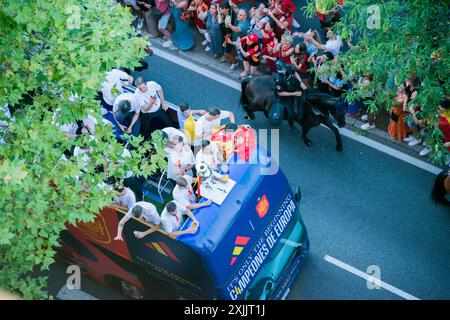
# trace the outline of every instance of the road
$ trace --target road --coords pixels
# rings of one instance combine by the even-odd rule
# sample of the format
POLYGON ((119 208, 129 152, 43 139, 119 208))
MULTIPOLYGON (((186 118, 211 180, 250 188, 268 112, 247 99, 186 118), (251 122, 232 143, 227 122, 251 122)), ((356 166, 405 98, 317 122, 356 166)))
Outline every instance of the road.
MULTIPOLYGON (((445 208, 435 206, 430 199, 430 189, 434 178, 433 174, 348 138, 344 137, 344 150, 339 154, 335 149, 335 138, 327 129, 319 127, 309 131, 314 144, 309 148, 302 143, 299 136, 294 136, 284 124, 280 129, 280 166, 287 176, 292 186, 301 186, 303 196, 300 210, 308 230, 311 243, 310 254, 294 283, 287 299, 403 299, 407 293, 419 299, 450 299, 450 277, 448 273, 450 262, 450 212, 445 208), (379 269, 383 286, 379 289, 369 289, 366 280, 348 271, 353 267, 365 273, 369 266, 379 269), (344 269, 324 260, 326 256, 337 259, 350 266, 344 269)), ((252 122, 242 119, 243 112, 238 106, 240 92, 234 89, 157 56, 147 58, 150 68, 142 73, 146 80, 153 80, 162 85, 167 100, 177 104, 186 100, 193 108, 217 107, 235 112, 238 123, 250 123, 255 129, 269 128, 267 121, 261 114, 252 122)), ((88 286, 84 290, 93 296, 102 299, 120 299, 122 296, 87 280, 88 286)), ((64 283, 66 276, 62 267, 58 265, 50 278, 50 292, 55 294, 64 283)))

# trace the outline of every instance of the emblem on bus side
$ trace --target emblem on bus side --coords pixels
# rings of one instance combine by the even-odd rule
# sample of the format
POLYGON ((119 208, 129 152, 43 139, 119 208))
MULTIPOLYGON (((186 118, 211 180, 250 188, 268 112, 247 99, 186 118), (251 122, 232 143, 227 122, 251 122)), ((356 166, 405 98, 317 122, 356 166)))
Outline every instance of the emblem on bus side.
POLYGON ((264 194, 257 204, 256 209, 257 212, 259 217, 262 218, 266 215, 269 209, 269 206, 270 204, 265 194, 264 194))

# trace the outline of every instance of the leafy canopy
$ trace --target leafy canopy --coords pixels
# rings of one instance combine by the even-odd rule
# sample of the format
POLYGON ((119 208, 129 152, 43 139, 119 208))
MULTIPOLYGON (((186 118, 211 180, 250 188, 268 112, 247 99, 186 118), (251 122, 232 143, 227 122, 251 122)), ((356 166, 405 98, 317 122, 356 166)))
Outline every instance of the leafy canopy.
POLYGON ((123 67, 134 68, 145 54, 143 50, 148 44, 146 39, 136 37, 136 33, 130 25, 132 15, 114 1, 94 0, 0 0, 0 106, 9 105, 15 121, 0 115, 1 119, 7 121, 7 128, 0 128, 0 137, 6 142, 0 145, 0 286, 17 293, 26 298, 46 298, 46 277, 30 277, 31 271, 46 270, 53 261, 59 235, 67 223, 92 221, 99 210, 111 203, 113 194, 102 182, 107 177, 123 177, 128 170, 147 176, 166 166, 161 148, 161 135, 155 134, 153 143, 143 143, 141 138, 130 137, 130 142, 134 147, 131 158, 124 158, 122 154, 124 149, 115 139, 110 128, 101 122, 99 102, 94 99, 104 80, 106 72, 114 68, 123 67), (68 138, 55 123, 66 124, 85 118, 89 114, 98 119, 94 140, 83 137, 76 139, 68 138), (72 150, 86 142, 91 149, 89 153, 90 163, 84 162, 80 156, 64 160, 61 156, 65 150, 72 150), (98 171, 98 167, 107 169, 98 171))

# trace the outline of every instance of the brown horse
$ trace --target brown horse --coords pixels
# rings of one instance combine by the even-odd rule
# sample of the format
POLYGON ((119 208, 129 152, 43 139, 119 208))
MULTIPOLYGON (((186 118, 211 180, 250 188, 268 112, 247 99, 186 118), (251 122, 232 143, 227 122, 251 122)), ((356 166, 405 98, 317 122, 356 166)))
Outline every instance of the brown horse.
MULTIPOLYGON (((342 139, 338 130, 333 124, 330 118, 330 113, 335 117, 340 127, 345 126, 345 115, 336 113, 336 105, 339 98, 323 93, 311 90, 306 92, 304 100, 304 115, 302 119, 295 118, 295 121, 302 126, 302 139, 307 146, 311 146, 312 142, 307 136, 310 129, 319 125, 323 124, 331 130, 335 135, 337 144, 335 148, 339 151, 343 150, 342 139)), ((241 84, 242 91, 241 96, 240 103, 246 112, 245 118, 255 119, 254 112, 263 112, 268 118, 272 105, 277 99, 275 93, 275 84, 272 76, 261 76, 250 79, 245 79, 241 84)))
POLYGON ((450 201, 446 199, 446 196, 450 196, 450 165, 449 167, 443 170, 436 178, 434 182, 434 184, 432 192, 432 198, 435 202, 437 204, 439 203, 444 205, 445 206, 450 207, 450 201))

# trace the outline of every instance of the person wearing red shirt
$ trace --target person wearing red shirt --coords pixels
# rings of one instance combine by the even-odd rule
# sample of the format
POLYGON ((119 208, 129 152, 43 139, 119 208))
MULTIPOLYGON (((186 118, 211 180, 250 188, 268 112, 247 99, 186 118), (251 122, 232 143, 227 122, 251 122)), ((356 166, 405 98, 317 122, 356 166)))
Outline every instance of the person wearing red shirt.
POLYGON ((236 44, 242 55, 243 59, 244 71, 239 75, 242 77, 253 76, 259 74, 257 69, 260 64, 260 48, 259 39, 256 34, 251 34, 241 38, 236 44))
POLYGON ((294 51, 293 53, 290 57, 291 63, 297 70, 300 76, 307 87, 310 88, 311 84, 310 83, 311 74, 308 70, 308 62, 309 56, 307 53, 307 49, 305 44, 303 43, 299 43, 294 47, 294 51))
POLYGON ((262 35, 263 35, 262 39, 262 43, 264 46, 274 40, 275 36, 274 29, 276 25, 275 21, 272 19, 271 19, 264 25, 264 29, 261 30, 262 35))
POLYGON ((278 53, 278 57, 286 62, 287 65, 291 64, 291 60, 290 57, 294 52, 294 47, 292 46, 293 38, 290 34, 284 34, 281 38, 281 42, 276 46, 275 52, 278 53))
POLYGON ((291 0, 283 0, 280 2, 276 3, 274 7, 269 10, 268 15, 274 20, 276 24, 275 30, 275 34, 279 39, 284 34, 286 30, 292 32, 292 25, 294 17, 293 14, 295 10, 295 6, 291 0))
POLYGON ((448 150, 450 153, 450 104, 448 100, 443 100, 440 104, 438 108, 438 127, 444 136, 444 145, 448 150))
POLYGON ((265 59, 267 67, 273 72, 275 72, 276 68, 275 64, 278 56, 278 53, 274 52, 274 50, 277 46, 278 42, 276 38, 273 39, 275 40, 270 42, 261 50, 261 54, 263 58, 264 59, 265 59))

